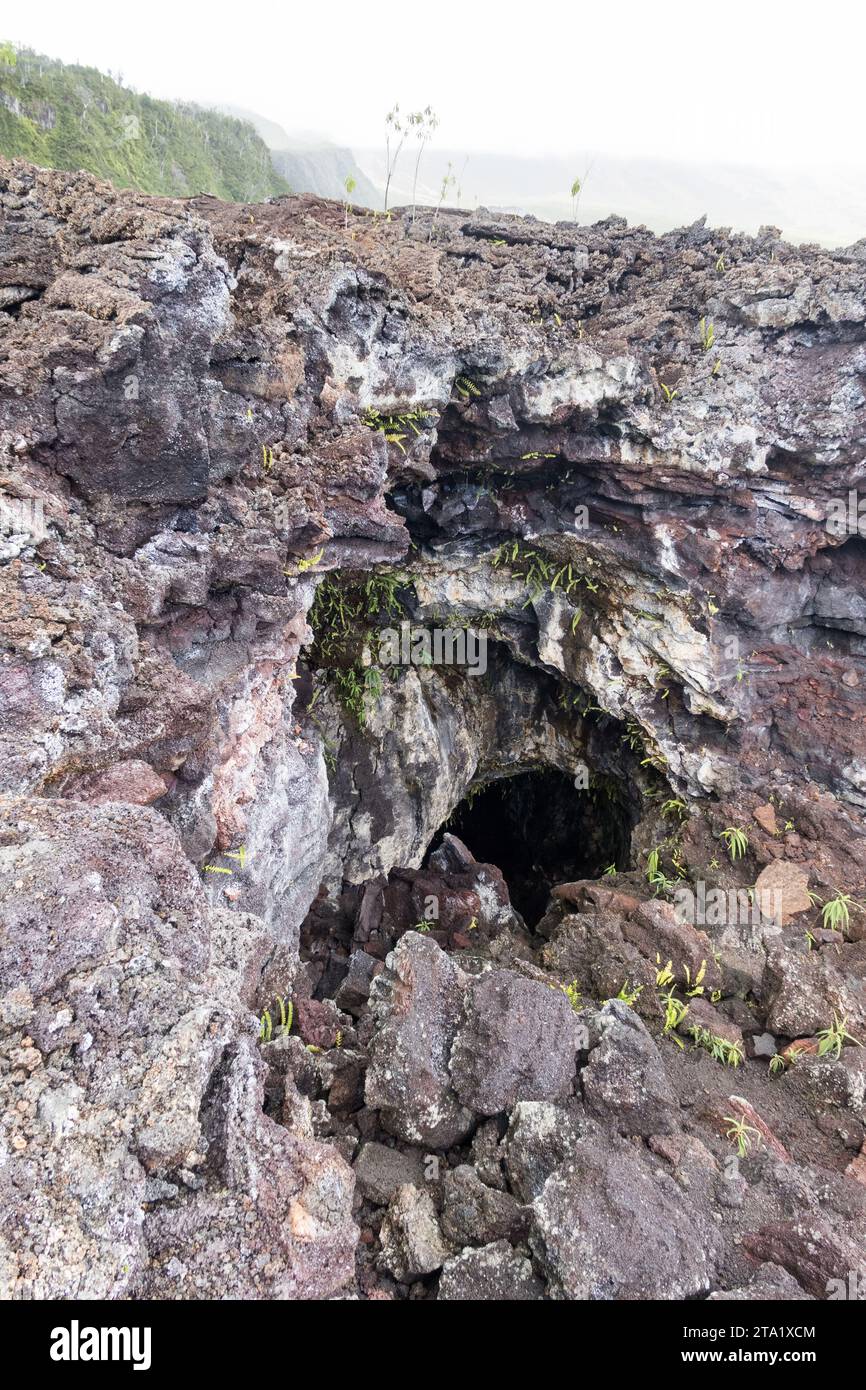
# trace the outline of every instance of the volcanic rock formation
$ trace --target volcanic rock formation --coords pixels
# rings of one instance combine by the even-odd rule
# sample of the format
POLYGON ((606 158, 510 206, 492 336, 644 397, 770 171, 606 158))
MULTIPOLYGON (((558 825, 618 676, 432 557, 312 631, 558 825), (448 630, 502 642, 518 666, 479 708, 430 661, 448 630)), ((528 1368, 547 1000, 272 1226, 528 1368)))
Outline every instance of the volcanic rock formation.
POLYGON ((93 178, 0 161, 0 584, 0 914, 0 1280, 4 1297, 589 1299, 826 1297, 862 1268, 866 1217, 866 913, 859 904, 866 879, 866 542, 857 493, 866 472, 866 242, 836 253, 694 226, 658 238, 615 219, 588 228, 448 210, 385 218, 305 196, 246 206, 120 193, 93 178), (417 633, 447 632, 484 656, 473 664, 405 652, 417 633), (683 912, 683 891, 722 910, 683 912))

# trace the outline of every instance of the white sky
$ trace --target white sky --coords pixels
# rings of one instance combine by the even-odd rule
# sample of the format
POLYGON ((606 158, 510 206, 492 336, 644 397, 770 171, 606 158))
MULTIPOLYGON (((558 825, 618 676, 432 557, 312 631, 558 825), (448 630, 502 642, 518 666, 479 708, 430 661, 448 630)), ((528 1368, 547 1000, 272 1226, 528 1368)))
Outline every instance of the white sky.
POLYGON ((385 113, 397 99, 405 110, 431 103, 442 119, 435 141, 444 147, 540 155, 594 153, 679 160, 819 167, 831 164, 864 167, 863 74, 866 6, 853 0, 726 0, 721 6, 700 0, 530 0, 519 6, 508 0, 473 6, 470 0, 443 0, 425 7, 410 0, 328 0, 189 3, 175 0, 31 0, 0 20, 3 36, 56 57, 122 73, 126 82, 153 95, 248 107, 293 131, 314 130, 355 148, 381 142, 385 113))

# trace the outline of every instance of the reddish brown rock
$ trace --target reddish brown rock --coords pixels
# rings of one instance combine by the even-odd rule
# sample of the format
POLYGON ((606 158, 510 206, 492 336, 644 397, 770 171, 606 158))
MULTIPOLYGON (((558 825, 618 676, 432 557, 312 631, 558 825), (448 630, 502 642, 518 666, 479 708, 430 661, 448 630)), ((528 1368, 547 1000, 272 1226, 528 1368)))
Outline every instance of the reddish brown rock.
POLYGON ((339 1013, 332 1002, 301 998, 296 1001, 294 1006, 296 1031, 305 1043, 324 1049, 335 1047, 342 1030, 342 1025, 339 1013))
POLYGON ((770 803, 766 803, 754 809, 752 813, 755 820, 767 833, 774 836, 778 834, 779 830, 775 809, 770 803))
POLYGON ((779 858, 765 867, 759 875, 755 884, 755 895, 765 918, 776 920, 779 926, 787 926, 795 915, 810 910, 813 905, 808 892, 809 874, 803 867, 779 858))
POLYGON ((149 805, 165 795, 169 787, 168 782, 147 763, 135 759, 116 764, 91 778, 83 778, 67 785, 63 795, 97 804, 112 802, 123 802, 136 805, 149 805))
POLYGON ((859 1154, 850 1162, 845 1171, 847 1176, 866 1186, 866 1144, 865 1142, 859 1154))
POLYGON ((731 1120, 741 1121, 754 1132, 750 1137, 750 1152, 754 1152, 762 1147, 769 1149, 775 1157, 785 1163, 793 1162, 791 1156, 785 1147, 776 1137, 752 1104, 746 1098, 736 1095, 729 1095, 726 1100, 713 1100, 707 1108, 706 1112, 721 1133, 727 1136, 727 1132, 731 1127, 731 1120))

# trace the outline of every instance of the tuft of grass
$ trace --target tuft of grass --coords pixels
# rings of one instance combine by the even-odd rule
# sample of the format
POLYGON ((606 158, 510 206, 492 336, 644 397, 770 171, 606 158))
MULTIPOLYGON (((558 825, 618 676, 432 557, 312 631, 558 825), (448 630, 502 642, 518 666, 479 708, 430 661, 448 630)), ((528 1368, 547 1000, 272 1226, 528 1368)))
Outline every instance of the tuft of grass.
POLYGON ((836 1060, 840 1058, 842 1049, 845 1043, 849 1042, 857 1047, 863 1045, 847 1031, 847 1015, 840 1018, 834 1011, 833 1022, 827 1029, 821 1030, 815 1035, 819 1038, 818 1051, 818 1057, 831 1056, 836 1060))
POLYGON ((824 928, 838 931, 843 934, 847 933, 850 926, 850 916, 851 910, 862 910, 861 905, 848 894, 837 890, 834 896, 823 904, 822 911, 822 924, 824 928))
POLYGON ((738 827, 727 827, 720 834, 718 838, 722 839, 727 847, 732 863, 743 857, 748 847, 749 842, 746 833, 738 827))
POLYGON ((753 1145, 759 1148, 762 1141, 761 1133, 753 1126, 748 1125, 742 1117, 724 1116, 725 1121, 731 1126, 726 1132, 726 1137, 735 1143, 739 1157, 745 1160, 753 1145))
POLYGON ((708 1051, 715 1060, 725 1065, 737 1068, 745 1059, 743 1047, 739 1041, 733 1042, 714 1034, 709 1030, 698 1025, 692 1025, 688 1030, 694 1039, 696 1045, 708 1051))
POLYGON ((684 1049, 684 1044, 682 1040, 677 1034, 676 1030, 688 1014, 689 1006, 675 996, 673 985, 667 994, 660 997, 664 1012, 663 1036, 669 1036, 679 1048, 684 1049))

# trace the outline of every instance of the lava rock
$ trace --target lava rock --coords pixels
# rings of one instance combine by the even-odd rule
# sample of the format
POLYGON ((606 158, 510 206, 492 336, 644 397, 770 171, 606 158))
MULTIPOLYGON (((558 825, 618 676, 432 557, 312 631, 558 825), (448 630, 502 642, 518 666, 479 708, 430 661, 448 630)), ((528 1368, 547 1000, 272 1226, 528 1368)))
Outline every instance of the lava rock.
POLYGON ((747 1234, 743 1240, 744 1249, 755 1258, 781 1266, 810 1294, 819 1299, 830 1297, 848 1297, 845 1287, 850 1277, 858 1287, 866 1282, 866 1230, 847 1232, 832 1230, 825 1217, 811 1216, 807 1219, 769 1223, 756 1232, 747 1234))
POLYGON ((835 949, 808 950, 800 939, 780 943, 769 951, 764 977, 764 991, 767 998, 767 1028, 775 1034, 793 1038, 812 1036, 832 1025, 834 1016, 846 1018, 849 1031, 859 1037, 866 1033, 866 942, 847 943, 835 949))
POLYGON ((572 1155, 578 1136, 578 1127, 570 1113, 562 1108, 546 1102, 520 1102, 514 1107, 508 1132, 502 1144, 507 1172, 512 1188, 521 1200, 528 1203, 540 1194, 548 1177, 572 1155))
POLYGON ((687 1037, 694 1036, 699 1032, 708 1033, 713 1037, 720 1038, 738 1049, 741 1057, 745 1055, 744 1040, 742 1031, 737 1024, 716 1009, 710 1001, 700 995, 688 1000, 688 1011, 679 1024, 677 1031, 687 1037))
POLYGON ((462 1165, 445 1173, 443 1181, 443 1205, 442 1228, 445 1235, 454 1246, 483 1245, 502 1239, 513 1241, 521 1239, 527 1233, 528 1223, 526 1212, 510 1194, 489 1188, 483 1183, 471 1166, 462 1165))
POLYGON ((690 1299, 706 1293, 712 1285, 719 1257, 718 1236, 700 1209, 686 1206, 681 1189, 660 1170, 654 1168, 623 1140, 613 1143, 601 1135, 579 1138, 569 1159, 550 1176, 534 1202, 530 1244, 561 1298, 584 1300, 690 1299))
POLYGON ((325 1050, 335 1046, 344 1026, 338 1010, 332 1002, 301 998, 296 1001, 295 1009, 297 1032, 305 1044, 325 1050))
POLYGON ((609 1001, 594 1017, 601 1036, 599 1043, 591 1050, 588 1063, 581 1072, 581 1083, 586 1104, 591 1113, 602 1119, 610 1118, 621 1134, 646 1136, 668 1133, 678 1127, 679 1104, 670 1085, 657 1047, 641 1020, 628 1005, 620 1001, 609 1001))
POLYGON ((755 898, 761 908, 762 915, 782 927, 789 925, 793 916, 812 909, 813 904, 808 892, 809 872, 802 866, 783 859, 777 859, 763 869, 755 881, 755 898))
POLYGON ((411 1282, 442 1267, 451 1251, 443 1239, 434 1204, 430 1195, 411 1185, 404 1185, 397 1190, 389 1205, 380 1230, 381 1252, 379 1258, 379 1265, 401 1283, 411 1282))
POLYGON ((530 1261, 524 1256, 518 1255, 504 1239, 479 1248, 463 1250, 445 1262, 439 1282, 438 1299, 444 1301, 536 1301, 544 1298, 544 1284, 533 1271, 530 1261))
POLYGON ((356 1017, 361 1013, 367 1002, 373 980, 383 969, 382 963, 363 950, 356 950, 350 955, 348 971, 335 994, 335 1003, 339 1009, 356 1017))
POLYGON ((506 1181, 503 1164, 503 1153, 499 1126, 496 1120, 491 1119, 480 1124, 473 1137, 471 1147, 471 1163, 481 1180, 489 1187, 504 1190, 506 1186, 506 1181))
POLYGON ((421 1188, 425 1180, 423 1158, 415 1153, 408 1154, 377 1142, 368 1142, 363 1145, 355 1161, 354 1168, 357 1188, 363 1197, 377 1205, 387 1206, 400 1188, 407 1185, 421 1188))
POLYGON ((246 1036, 230 1048, 201 1112, 212 1182, 186 1194, 183 1202, 158 1205, 146 1220, 146 1236, 152 1263, 142 1288, 147 1298, 224 1298, 227 1287, 238 1298, 326 1299, 352 1279, 358 1230, 352 1218, 353 1172, 333 1146, 291 1134, 262 1113, 264 1063, 253 1040, 246 1036))
POLYGON ((583 1044, 583 1028, 562 989, 505 970, 487 973, 468 986, 464 1017, 456 1034, 451 1056, 451 1077, 460 1100, 475 1113, 490 1116, 512 1108, 520 1100, 563 1100, 574 1093, 577 1056, 583 1044))
POLYGON ((778 1264, 766 1263, 761 1265, 747 1285, 726 1291, 716 1291, 709 1295, 708 1301, 814 1301, 814 1296, 806 1292, 792 1275, 778 1264))
POLYGON ((409 1142, 445 1150, 461 1140, 471 1131, 475 1118, 456 1096, 449 1072, 449 1062, 463 1006, 464 978, 456 964, 432 941, 415 932, 405 935, 387 961, 387 970, 374 981, 370 999, 376 1027, 370 1044, 370 1060, 365 1083, 366 1105, 382 1112, 382 1122, 391 1132, 409 1142))
POLYGON ((776 1055, 778 1050, 775 1037, 771 1033, 766 1032, 746 1036, 746 1054, 750 1059, 759 1058, 768 1059, 776 1055))

